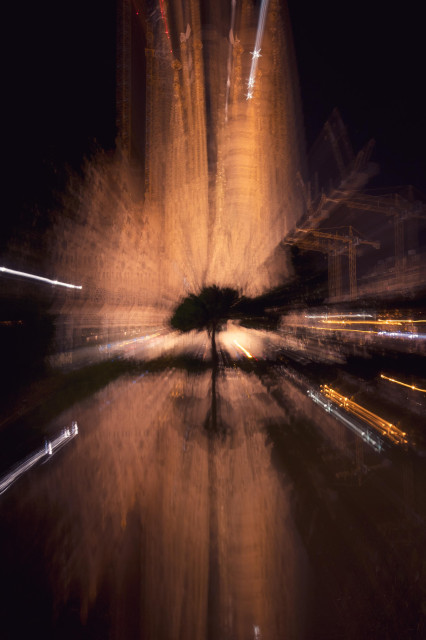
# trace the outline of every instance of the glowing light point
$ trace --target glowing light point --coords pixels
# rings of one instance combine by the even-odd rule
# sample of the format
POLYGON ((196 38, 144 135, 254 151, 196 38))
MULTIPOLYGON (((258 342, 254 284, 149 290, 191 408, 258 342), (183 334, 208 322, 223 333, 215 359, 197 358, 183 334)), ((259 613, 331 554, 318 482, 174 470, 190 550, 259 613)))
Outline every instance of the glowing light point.
POLYGON ((249 91, 246 96, 246 99, 249 100, 253 98, 253 92, 251 91, 249 91))
POLYGON ((261 49, 258 49, 257 51, 256 47, 253 52, 250 52, 253 58, 253 59, 262 57, 260 53, 261 49))

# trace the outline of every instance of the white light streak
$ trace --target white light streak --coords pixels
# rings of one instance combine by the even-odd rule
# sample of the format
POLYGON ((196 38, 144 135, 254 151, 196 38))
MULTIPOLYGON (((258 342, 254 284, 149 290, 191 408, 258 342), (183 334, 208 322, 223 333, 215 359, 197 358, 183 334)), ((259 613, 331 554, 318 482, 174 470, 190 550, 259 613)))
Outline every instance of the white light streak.
POLYGON ((78 427, 77 422, 72 422, 71 429, 65 427, 56 438, 50 441, 46 440, 44 447, 39 449, 12 468, 7 474, 0 479, 0 495, 6 491, 18 479, 43 459, 47 460, 72 439, 78 435, 78 427))
POLYGON ((342 318, 373 318, 374 316, 370 314, 366 314, 359 313, 355 314, 338 314, 330 315, 332 314, 314 315, 305 315, 305 318, 312 319, 319 319, 342 318))
MULTIPOLYGON (((254 87, 258 61, 261 56, 260 52, 266 20, 267 11, 269 3, 269 0, 262 0, 256 36, 255 46, 253 52, 251 52, 252 57, 252 61, 249 79, 248 83, 249 89, 254 87)), ((250 99, 254 96, 250 90, 247 94, 246 98, 250 99)))
POLYGON ((360 437, 379 454, 383 448, 383 444, 381 438, 373 433, 367 428, 360 427, 357 423, 346 416, 337 408, 333 406, 331 402, 325 402, 320 395, 308 389, 307 394, 314 402, 322 407, 326 412, 331 414, 360 437))
POLYGON ((402 332, 391 332, 381 331, 377 333, 377 335, 389 337, 403 338, 408 339, 426 339, 426 334, 421 334, 402 332))
POLYGON ((134 345, 137 343, 148 341, 159 336, 162 332, 158 331, 156 333, 128 339, 123 341, 117 341, 113 343, 109 343, 105 345, 99 345, 98 349, 99 352, 110 351, 108 350, 119 348, 130 345, 134 345))
POLYGON ((46 282, 53 285, 76 289, 82 289, 82 285, 77 285, 66 283, 56 280, 54 280, 33 274, 28 273, 15 270, 4 267, 0 267, 0 272, 8 273, 10 274, 37 280, 39 281, 46 282))

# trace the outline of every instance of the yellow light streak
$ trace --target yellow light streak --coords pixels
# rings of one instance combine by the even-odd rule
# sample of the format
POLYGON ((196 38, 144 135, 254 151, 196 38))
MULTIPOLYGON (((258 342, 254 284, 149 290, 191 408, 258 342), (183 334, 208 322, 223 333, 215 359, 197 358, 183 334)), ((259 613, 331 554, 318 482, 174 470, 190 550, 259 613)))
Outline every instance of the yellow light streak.
POLYGON ((426 393, 426 389, 422 389, 417 387, 414 385, 410 385, 397 380, 386 376, 382 374, 381 373, 381 378, 408 388, 412 390, 419 391, 425 393, 426 393))
POLYGON ((389 422, 339 393, 327 385, 321 385, 321 393, 326 397, 350 413, 361 419, 395 444, 407 444, 406 433, 401 430, 393 424, 389 422))
POLYGON ((387 319, 379 319, 375 321, 371 320, 353 320, 349 319, 343 320, 337 320, 323 319, 321 323, 330 324, 356 324, 379 325, 394 325, 426 323, 426 320, 400 319, 391 320, 387 319))
POLYGON ((380 320, 376 321, 354 320, 355 321, 349 320, 324 320, 321 322, 328 324, 356 324, 379 325, 384 325, 382 324, 391 325, 402 325, 402 323, 407 321, 396 321, 380 320))
POLYGON ((248 351, 241 345, 235 340, 232 341, 236 344, 237 348, 238 347, 243 351, 248 358, 253 358, 252 354, 248 351))

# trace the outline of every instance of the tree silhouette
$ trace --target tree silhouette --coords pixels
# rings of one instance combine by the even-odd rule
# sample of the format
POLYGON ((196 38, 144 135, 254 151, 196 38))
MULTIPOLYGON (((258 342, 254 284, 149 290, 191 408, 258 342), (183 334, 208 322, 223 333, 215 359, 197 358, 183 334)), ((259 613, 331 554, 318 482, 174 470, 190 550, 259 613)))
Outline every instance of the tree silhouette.
POLYGON ((215 365, 217 362, 217 353, 215 337, 217 331, 221 329, 224 323, 229 319, 237 316, 238 310, 238 303, 240 299, 238 292, 231 288, 223 288, 213 285, 214 286, 204 287, 198 295, 191 294, 182 301, 176 309, 170 321, 172 327, 183 332, 188 332, 192 330, 206 330, 211 339, 212 360, 215 365))
POLYGON ((228 319, 239 316, 239 306, 242 301, 237 291, 231 288, 222 288, 214 286, 204 287, 198 295, 192 294, 185 298, 176 309, 170 321, 172 327, 183 332, 207 330, 211 340, 212 368, 212 381, 211 408, 206 418, 205 427, 213 436, 227 429, 221 422, 218 426, 218 414, 216 386, 218 371, 218 358, 215 338, 216 332, 220 330, 228 319))

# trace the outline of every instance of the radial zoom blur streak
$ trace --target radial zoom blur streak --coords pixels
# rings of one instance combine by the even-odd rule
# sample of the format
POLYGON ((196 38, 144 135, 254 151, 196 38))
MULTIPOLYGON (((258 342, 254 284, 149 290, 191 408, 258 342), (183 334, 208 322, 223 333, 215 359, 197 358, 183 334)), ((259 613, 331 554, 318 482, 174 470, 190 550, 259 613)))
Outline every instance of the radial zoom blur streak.
POLYGON ((384 196, 361 191, 378 169, 370 160, 371 144, 354 154, 338 111, 331 115, 310 155, 306 154, 296 67, 287 3, 277 0, 120 0, 117 4, 116 98, 117 143, 114 152, 94 151, 79 171, 69 172, 66 185, 42 214, 36 202, 28 220, 12 229, 1 254, 0 337, 5 375, 0 423, 0 545, 3 551, 0 608, 1 638, 197 640, 344 640, 426 638, 426 466, 426 426, 425 203, 413 189, 384 196))

